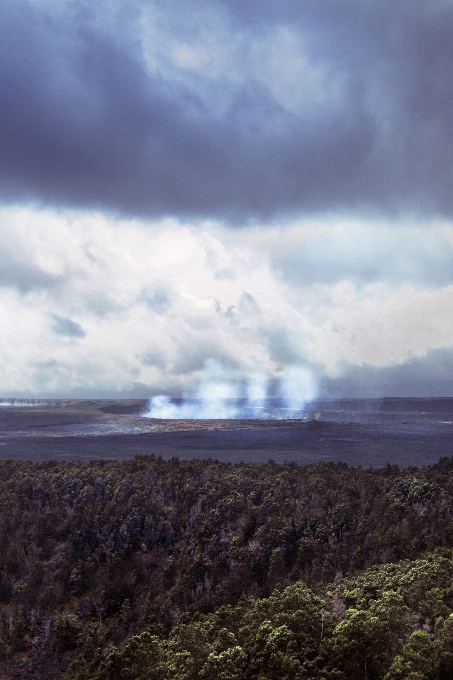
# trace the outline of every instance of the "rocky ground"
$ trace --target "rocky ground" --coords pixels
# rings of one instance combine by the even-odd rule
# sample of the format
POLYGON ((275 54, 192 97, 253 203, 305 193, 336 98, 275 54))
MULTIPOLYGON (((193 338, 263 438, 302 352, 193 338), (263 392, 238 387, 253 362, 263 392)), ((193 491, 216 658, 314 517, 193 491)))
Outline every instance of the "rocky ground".
POLYGON ((197 458, 211 458, 234 462, 246 461, 265 462, 271 458, 277 462, 290 461, 307 464, 323 461, 343 461, 351 465, 382 467, 388 462, 404 466, 435 463, 441 456, 451 456, 453 448, 453 399, 323 400, 309 407, 306 420, 248 420, 174 421, 143 418, 141 414, 146 410, 146 400, 49 400, 24 403, 3 399, 0 403, 0 457, 27 460, 128 459, 137 454, 154 454, 167 459, 177 455, 180 459, 197 458))

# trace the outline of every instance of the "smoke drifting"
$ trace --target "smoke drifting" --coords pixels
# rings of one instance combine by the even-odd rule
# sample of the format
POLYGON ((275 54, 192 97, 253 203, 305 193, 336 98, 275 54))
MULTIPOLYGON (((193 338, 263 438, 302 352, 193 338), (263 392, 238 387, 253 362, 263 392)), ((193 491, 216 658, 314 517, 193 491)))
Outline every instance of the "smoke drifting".
POLYGON ((305 407, 317 397, 317 389, 315 381, 310 371, 303 367, 288 367, 279 379, 271 379, 257 370, 247 375, 230 370, 217 361, 210 359, 205 362, 198 386, 194 391, 184 394, 181 401, 176 401, 165 395, 154 396, 148 403, 148 410, 142 417, 162 419, 295 419, 305 418, 305 407))
POLYGON ((40 400, 36 400, 32 399, 33 400, 11 399, 0 399, 0 407, 9 407, 13 408, 20 407, 29 407, 50 406, 49 402, 40 400))

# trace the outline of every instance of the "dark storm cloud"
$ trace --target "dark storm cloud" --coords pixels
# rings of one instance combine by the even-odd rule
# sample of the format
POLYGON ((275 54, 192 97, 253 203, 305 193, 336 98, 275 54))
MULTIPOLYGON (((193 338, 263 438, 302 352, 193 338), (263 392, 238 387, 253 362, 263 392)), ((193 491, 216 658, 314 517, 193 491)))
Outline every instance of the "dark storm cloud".
POLYGON ((354 366, 347 364, 343 365, 341 375, 335 379, 323 377, 320 382, 320 392, 323 397, 337 398, 354 397, 372 398, 387 397, 434 397, 453 396, 453 349, 440 349, 438 350, 429 350, 425 356, 412 359, 402 364, 381 368, 366 366, 354 366))
POLYGON ((439 1, 280 0, 276 1, 228 0, 141 3, 35 3, 22 0, 0 0, 0 196, 5 200, 35 200, 70 206, 94 207, 144 215, 212 216, 238 221, 251 218, 270 218, 296 211, 367 208, 387 212, 407 210, 453 215, 452 167, 453 137, 453 5, 439 1), (218 70, 182 67, 172 57, 171 46, 178 41, 186 49, 217 47, 227 55, 218 70), (146 68, 136 28, 144 11, 156 24, 149 43, 158 46, 155 70, 146 68), (268 41, 270 54, 285 31, 291 34, 278 66, 253 60, 254 49, 268 41), (282 95, 272 87, 296 68, 282 95), (302 62, 307 64, 308 74, 303 74, 302 62), (288 105, 293 92, 299 98, 288 105))

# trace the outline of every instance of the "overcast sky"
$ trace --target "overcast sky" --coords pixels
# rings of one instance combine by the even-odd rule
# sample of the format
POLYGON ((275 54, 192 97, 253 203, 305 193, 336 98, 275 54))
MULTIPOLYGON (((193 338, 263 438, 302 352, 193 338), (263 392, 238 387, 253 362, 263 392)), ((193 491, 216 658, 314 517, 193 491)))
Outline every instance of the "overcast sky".
POLYGON ((0 0, 0 396, 128 396, 179 395, 195 385, 207 361, 214 359, 226 374, 278 378, 294 369, 309 372, 321 396, 453 396, 453 3, 415 0, 0 0))

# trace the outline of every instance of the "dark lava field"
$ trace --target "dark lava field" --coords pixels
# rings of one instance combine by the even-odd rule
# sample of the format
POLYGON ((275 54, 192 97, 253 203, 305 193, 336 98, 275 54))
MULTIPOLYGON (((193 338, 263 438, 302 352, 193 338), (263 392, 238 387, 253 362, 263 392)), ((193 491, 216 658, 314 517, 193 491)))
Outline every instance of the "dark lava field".
POLYGON ((182 459, 195 458, 211 458, 234 463, 240 462, 293 461, 304 464, 326 461, 342 461, 351 466, 381 467, 389 463, 401 466, 420 466, 437 462, 440 457, 453 455, 453 398, 410 399, 389 398, 381 400, 363 399, 323 400, 311 405, 304 420, 160 420, 145 418, 141 415, 146 409, 146 400, 35 400, 25 401, 0 399, 0 457, 19 460, 54 460, 127 459, 139 454, 153 454, 166 459, 176 456, 182 459))

